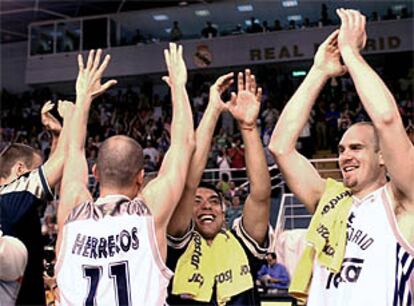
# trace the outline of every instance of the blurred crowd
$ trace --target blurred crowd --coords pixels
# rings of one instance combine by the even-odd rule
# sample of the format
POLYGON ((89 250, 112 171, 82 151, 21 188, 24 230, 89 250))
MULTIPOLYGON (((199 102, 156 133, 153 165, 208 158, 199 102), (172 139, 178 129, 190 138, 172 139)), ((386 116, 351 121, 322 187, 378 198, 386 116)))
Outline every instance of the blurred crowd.
MULTIPOLYGON (((126 134, 137 140, 144 147, 145 169, 147 173, 157 171, 170 142, 170 127, 171 117, 170 96, 161 97, 157 94, 145 94, 145 90, 130 87, 102 96, 93 106, 90 117, 86 147, 87 160, 90 170, 94 163, 101 142, 108 137, 117 134, 126 134)), ((344 132, 352 123, 369 119, 359 101, 349 77, 343 77, 339 80, 332 79, 326 87, 313 110, 312 116, 302 132, 297 148, 307 157, 311 157, 318 151, 330 152, 334 157, 337 151, 336 145, 344 132)), ((246 178, 244 155, 244 149, 239 131, 231 115, 224 114, 217 126, 204 178, 214 183, 224 196, 226 207, 226 220, 229 225, 242 214, 244 200, 248 190, 242 185, 246 178)), ((43 103, 49 99, 56 100, 62 97, 45 88, 14 96, 3 89, 1 98, 2 104, 0 142, 0 149, 12 142, 22 142, 39 149, 47 157, 50 151, 51 135, 41 126, 40 111, 43 103)), ((258 67, 256 75, 263 88, 262 109, 258 122, 264 147, 269 143, 273 129, 284 106, 301 80, 282 73, 277 73, 276 68, 258 67)), ((396 77, 384 77, 395 96, 407 131, 414 143, 414 103, 413 99, 414 69, 410 69, 407 75, 396 77)), ((192 87, 189 91, 194 112, 196 127, 200 120, 208 101, 209 86, 216 80, 198 74, 193 80, 192 87)), ((44 211, 43 223, 44 244, 53 246, 56 239, 56 205, 58 200, 53 200, 44 211)), ((271 154, 267 154, 269 166, 274 163, 271 154)))
MULTIPOLYGON (((220 36, 224 36, 246 34, 270 32, 286 30, 292 30, 335 25, 339 25, 339 20, 330 16, 328 12, 328 8, 326 4, 321 4, 321 11, 319 19, 311 20, 307 17, 298 20, 294 19, 289 20, 285 23, 278 19, 269 22, 266 20, 260 20, 253 16, 243 24, 238 24, 230 29, 221 29, 219 25, 215 24, 211 21, 207 21, 204 28, 201 29, 199 38, 212 38, 220 36)), ((390 20, 411 18, 412 14, 407 7, 403 7, 397 11, 392 8, 390 8, 382 15, 375 11, 372 12, 368 19, 369 23, 384 20, 390 20)), ((125 38, 121 41, 121 45, 142 44, 146 44, 159 41, 159 39, 146 34, 137 29, 135 34, 129 39, 125 38)), ((170 33, 170 41, 177 41, 192 38, 198 38, 186 34, 181 28, 178 21, 173 21, 170 33)))

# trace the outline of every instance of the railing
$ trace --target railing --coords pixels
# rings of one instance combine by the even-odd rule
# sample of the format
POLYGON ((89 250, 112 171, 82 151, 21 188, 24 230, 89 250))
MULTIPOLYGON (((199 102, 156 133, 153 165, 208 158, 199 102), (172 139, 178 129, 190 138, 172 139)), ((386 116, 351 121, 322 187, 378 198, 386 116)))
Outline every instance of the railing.
MULTIPOLYGON (((238 189, 247 189, 249 186, 249 181, 247 175, 246 168, 232 168, 224 170, 217 168, 205 169, 203 174, 202 181, 215 185, 220 181, 220 172, 230 172, 232 176, 232 180, 235 182, 238 189)), ((312 159, 310 161, 322 176, 325 177, 327 173, 328 175, 339 179, 340 175, 340 170, 337 166, 338 158, 325 158, 323 159, 312 159), (333 165, 335 166, 332 168, 326 168, 326 165, 333 165)), ((270 173, 272 190, 280 189, 283 195, 285 193, 286 187, 285 182, 276 164, 268 167, 270 173)), ((94 175, 89 175, 89 187, 91 191, 96 187, 96 181, 94 175)), ((157 173, 155 172, 146 173, 146 177, 154 178, 157 173)))

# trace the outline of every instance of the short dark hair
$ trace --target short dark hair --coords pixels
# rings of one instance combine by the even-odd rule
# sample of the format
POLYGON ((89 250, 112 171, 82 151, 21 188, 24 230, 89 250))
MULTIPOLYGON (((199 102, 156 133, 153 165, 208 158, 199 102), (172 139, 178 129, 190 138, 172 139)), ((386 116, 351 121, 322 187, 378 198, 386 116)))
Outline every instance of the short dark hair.
POLYGON ((215 186, 215 185, 205 182, 200 182, 200 185, 199 183, 198 188, 203 188, 213 190, 219 197, 221 204, 222 207, 224 207, 224 200, 223 195, 220 189, 215 186))
POLYGON ((129 186, 133 181, 135 177, 143 168, 143 151, 141 145, 133 139, 127 136, 117 135, 109 138, 101 144, 96 161, 96 165, 100 183, 102 186, 123 187, 129 186))
POLYGON ((25 166, 29 169, 33 166, 34 158, 36 154, 42 157, 42 155, 40 151, 33 148, 27 145, 19 143, 11 143, 3 149, 3 150, 0 154, 0 177, 5 178, 9 177, 12 167, 19 161, 23 162, 25 166))
POLYGON ((276 259, 277 258, 276 253, 272 252, 269 252, 265 255, 270 256, 273 258, 271 259, 276 259))

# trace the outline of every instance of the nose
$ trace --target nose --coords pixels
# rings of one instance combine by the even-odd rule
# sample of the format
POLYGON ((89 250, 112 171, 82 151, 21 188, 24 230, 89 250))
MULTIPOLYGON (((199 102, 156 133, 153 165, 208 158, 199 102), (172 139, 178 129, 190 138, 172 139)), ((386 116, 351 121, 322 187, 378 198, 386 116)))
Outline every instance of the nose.
POLYGON ((212 206, 210 202, 208 201, 204 201, 202 205, 202 208, 205 209, 211 209, 212 206))

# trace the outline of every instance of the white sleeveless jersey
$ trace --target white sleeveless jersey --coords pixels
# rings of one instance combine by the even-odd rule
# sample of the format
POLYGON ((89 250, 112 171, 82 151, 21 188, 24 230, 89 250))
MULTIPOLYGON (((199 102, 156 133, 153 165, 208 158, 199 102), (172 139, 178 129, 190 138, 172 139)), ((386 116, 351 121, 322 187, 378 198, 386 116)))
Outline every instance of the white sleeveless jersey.
POLYGON ((414 282, 414 249, 401 235, 398 229, 394 213, 390 205, 387 189, 383 187, 359 200, 354 197, 347 224, 347 245, 341 271, 337 274, 332 273, 315 262, 313 272, 313 276, 309 293, 308 306, 408 306, 413 305, 414 282))
POLYGON ((99 199, 94 203, 86 203, 76 207, 68 218, 64 226, 61 248, 56 266, 57 282, 59 288, 61 305, 102 305, 127 306, 132 305, 141 306, 164 305, 167 293, 167 288, 172 272, 166 267, 159 254, 154 226, 154 219, 146 205, 139 199, 130 200, 122 196, 108 196, 99 199))

